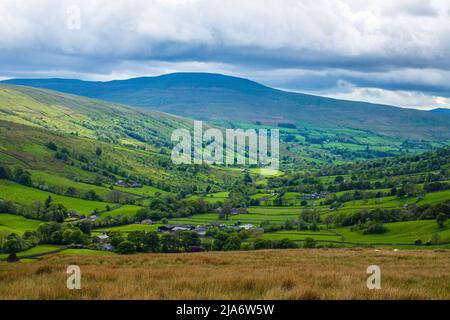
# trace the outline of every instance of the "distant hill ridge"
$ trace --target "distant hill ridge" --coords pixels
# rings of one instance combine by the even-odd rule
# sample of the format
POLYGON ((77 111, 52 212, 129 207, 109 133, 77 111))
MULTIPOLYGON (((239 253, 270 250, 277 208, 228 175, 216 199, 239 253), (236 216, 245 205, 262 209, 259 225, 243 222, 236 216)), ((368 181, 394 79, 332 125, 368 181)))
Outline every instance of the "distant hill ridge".
POLYGON ((246 79, 211 73, 174 73, 155 77, 144 77, 104 82, 63 79, 15 79, 3 81, 7 83, 49 89, 140 107, 145 107, 191 118, 219 122, 236 122, 253 123, 257 121, 268 124, 293 123, 299 126, 311 126, 325 128, 354 128, 371 131, 379 134, 409 139, 443 141, 450 140, 450 116, 441 117, 443 113, 428 112, 363 102, 341 100, 274 89, 246 79))
POLYGON ((442 108, 434 108, 436 109, 429 110, 429 112, 437 114, 441 114, 450 115, 450 109, 442 108))

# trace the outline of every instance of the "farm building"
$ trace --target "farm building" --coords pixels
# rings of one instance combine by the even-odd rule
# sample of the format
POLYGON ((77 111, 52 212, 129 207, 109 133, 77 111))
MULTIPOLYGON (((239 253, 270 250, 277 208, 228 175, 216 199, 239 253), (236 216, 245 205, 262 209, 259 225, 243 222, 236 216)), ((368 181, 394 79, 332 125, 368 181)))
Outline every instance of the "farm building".
POLYGON ((158 227, 158 231, 161 232, 167 232, 186 231, 191 231, 195 229, 195 227, 194 225, 182 224, 172 224, 174 225, 170 225, 162 226, 158 227))
POLYGON ((109 236, 105 233, 102 234, 98 236, 93 237, 93 242, 96 243, 105 243, 109 238, 109 236))

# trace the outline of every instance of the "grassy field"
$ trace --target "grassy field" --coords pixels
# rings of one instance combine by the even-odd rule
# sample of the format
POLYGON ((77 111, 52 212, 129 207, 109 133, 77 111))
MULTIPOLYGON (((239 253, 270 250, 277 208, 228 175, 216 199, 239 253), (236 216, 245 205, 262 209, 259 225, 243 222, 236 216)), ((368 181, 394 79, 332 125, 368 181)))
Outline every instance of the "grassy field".
POLYGON ((122 216, 131 217, 135 215, 135 214, 141 207, 134 205, 124 205, 116 209, 110 211, 106 211, 100 214, 99 216, 102 217, 119 215, 122 216))
POLYGON ((67 249, 58 253, 58 255, 65 256, 74 256, 72 255, 79 256, 108 256, 115 255, 115 253, 106 251, 93 250, 87 249, 67 249))
POLYGON ((273 250, 238 252, 221 252, 186 254, 142 254, 131 256, 107 256, 83 254, 75 255, 63 253, 42 258, 37 263, 11 264, 0 262, 0 299, 450 299, 450 275, 448 271, 450 250, 403 251, 363 249, 311 249, 307 250, 273 250), (81 290, 67 290, 66 285, 66 267, 73 264, 79 265, 82 273, 81 290), (381 290, 369 290, 366 286, 367 277, 366 270, 369 265, 378 265, 381 270, 381 290))
POLYGON ((84 182, 78 182, 68 178, 59 176, 54 174, 43 171, 35 170, 29 170, 35 180, 39 182, 39 184, 51 186, 64 192, 70 187, 75 187, 80 194, 84 194, 89 191, 95 191, 102 199, 106 199, 108 195, 111 191, 109 188, 97 186, 92 184, 82 183, 84 182))
MULTIPOLYGON (((17 255, 18 257, 22 257, 31 255, 42 254, 50 252, 57 250, 61 248, 61 246, 53 245, 39 245, 37 246, 32 248, 18 253, 17 255)), ((0 258, 3 259, 8 257, 8 254, 0 254, 0 258)))
POLYGON ((439 229, 435 220, 420 220, 418 221, 410 221, 390 223, 383 224, 387 228, 387 232, 380 234, 365 234, 361 231, 352 231, 350 227, 316 231, 299 231, 293 230, 272 232, 261 235, 262 239, 275 240, 280 240, 286 238, 298 242, 302 242, 307 238, 311 238, 320 242, 346 242, 355 243, 391 245, 413 245, 415 240, 420 240, 424 243, 431 239, 434 234, 438 234, 441 242, 450 242, 450 221, 448 221, 443 229, 439 229))
POLYGON ((108 227, 97 229, 93 232, 98 233, 104 232, 119 231, 123 232, 142 231, 156 231, 160 225, 160 224, 145 225, 141 224, 132 224, 128 225, 118 226, 112 227, 108 227))
POLYGON ((399 243, 406 244, 404 243, 412 244, 418 239, 425 243, 426 241, 430 240, 434 233, 438 233, 442 242, 450 242, 450 221, 447 222, 442 230, 438 228, 436 221, 432 220, 420 220, 418 221, 412 221, 389 223, 384 224, 388 231, 382 234, 377 234, 365 235, 360 231, 350 231, 350 228, 340 228, 336 229, 337 232, 343 235, 345 241, 356 242, 387 243, 399 243))
MULTIPOLYGON (((55 202, 62 203, 69 210, 75 210, 80 214, 91 214, 95 209, 104 210, 107 204, 109 203, 97 201, 91 201, 59 195, 33 188, 28 187, 6 180, 0 180, 0 198, 10 200, 27 206, 35 201, 40 201, 44 203, 48 196, 51 196, 55 202)), ((108 205, 113 206, 113 203, 108 205)))
POLYGON ((26 231, 31 231, 36 230, 39 225, 44 222, 41 221, 28 219, 21 216, 8 214, 4 214, 0 213, 0 231, 3 231, 7 233, 15 233, 21 235, 26 231))

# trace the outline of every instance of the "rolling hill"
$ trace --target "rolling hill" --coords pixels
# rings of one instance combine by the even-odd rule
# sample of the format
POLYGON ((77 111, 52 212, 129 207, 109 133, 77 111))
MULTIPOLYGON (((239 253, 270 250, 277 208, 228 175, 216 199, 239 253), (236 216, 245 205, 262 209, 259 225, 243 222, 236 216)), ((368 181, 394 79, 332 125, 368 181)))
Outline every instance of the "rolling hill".
POLYGON ((437 114, 450 115, 450 109, 442 108, 434 108, 436 109, 429 110, 429 112, 437 114))
POLYGON ((91 190, 104 198, 111 192, 110 188, 118 180, 138 181, 144 184, 143 189, 135 189, 116 187, 124 193, 129 193, 136 197, 164 191, 179 191, 195 182, 198 186, 223 182, 223 175, 233 175, 232 171, 212 168, 190 172, 181 166, 174 166, 170 159, 170 151, 172 144, 170 137, 172 130, 191 127, 193 121, 151 110, 140 110, 112 103, 41 89, 8 85, 0 85, 0 163, 14 168, 19 166, 30 171, 37 186, 45 185, 58 192, 64 192, 70 187, 75 187, 81 195, 91 190), (95 154, 97 149, 101 149, 101 156, 95 154), (154 190, 150 187, 159 188, 154 190))
POLYGON ((271 88, 249 80, 217 74, 199 73, 176 73, 153 77, 146 77, 105 82, 94 82, 65 79, 15 79, 3 81, 6 83, 50 89, 95 98, 141 107, 146 107, 178 115, 215 122, 248 123, 260 122, 267 124, 291 123, 301 127, 328 128, 350 128, 369 131, 376 134, 405 139, 436 141, 450 140, 450 117, 428 112, 362 102, 340 100, 304 94, 283 91, 271 88))

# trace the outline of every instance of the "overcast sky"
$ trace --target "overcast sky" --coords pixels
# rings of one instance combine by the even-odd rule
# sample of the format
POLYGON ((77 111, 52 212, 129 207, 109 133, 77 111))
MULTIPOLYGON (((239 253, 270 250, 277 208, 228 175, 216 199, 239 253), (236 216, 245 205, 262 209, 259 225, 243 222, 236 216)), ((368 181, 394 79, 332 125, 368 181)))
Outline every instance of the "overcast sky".
POLYGON ((195 71, 216 72, 244 77, 278 88, 342 98, 360 100, 426 109, 441 107, 450 108, 450 0, 444 0, 302 0, 115 0, 36 0, 30 1, 0 0, 0 78, 31 77, 56 77, 104 80, 156 75, 180 71, 195 71), (80 9, 80 21, 78 25, 76 7, 80 9))

